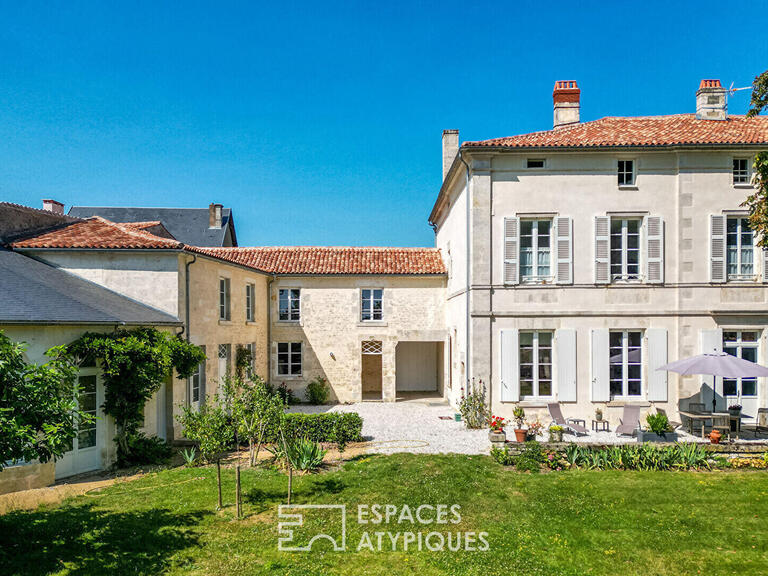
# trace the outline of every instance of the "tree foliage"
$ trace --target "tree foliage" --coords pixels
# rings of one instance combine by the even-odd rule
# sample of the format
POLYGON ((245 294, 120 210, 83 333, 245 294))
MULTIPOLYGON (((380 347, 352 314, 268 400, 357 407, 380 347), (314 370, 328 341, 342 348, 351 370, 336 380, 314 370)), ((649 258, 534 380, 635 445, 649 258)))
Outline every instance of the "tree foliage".
POLYGON ((71 443, 77 432, 78 422, 91 423, 92 417, 79 411, 75 396, 76 377, 77 371, 63 347, 53 347, 45 353, 50 360, 43 365, 29 364, 24 359, 25 345, 12 341, 0 331, 0 471, 6 461, 37 459, 42 462, 59 457, 71 447, 71 443))
POLYGON ((68 352, 78 359, 91 357, 100 359, 105 392, 104 412, 114 417, 117 428, 118 449, 127 455, 130 451, 128 437, 136 434, 143 423, 143 407, 175 368, 179 378, 188 378, 205 357, 201 349, 172 334, 152 328, 138 328, 131 330, 118 330, 110 334, 87 333, 68 346, 68 352))
POLYGON ((234 400, 232 413, 238 432, 239 437, 248 441, 249 447, 249 465, 254 466, 261 446, 265 443, 270 432, 277 428, 286 409, 287 405, 282 397, 270 389, 260 377, 256 376, 251 380, 240 382, 239 391, 234 400))
MULTIPOLYGON (((768 152, 762 151, 755 155, 753 170, 753 178, 754 192, 750 194, 742 205, 748 208, 751 227, 756 233, 758 245, 768 249, 768 152)), ((768 107, 768 70, 756 77, 753 83, 753 89, 750 103, 750 107, 746 117, 753 117, 758 115, 768 107)))

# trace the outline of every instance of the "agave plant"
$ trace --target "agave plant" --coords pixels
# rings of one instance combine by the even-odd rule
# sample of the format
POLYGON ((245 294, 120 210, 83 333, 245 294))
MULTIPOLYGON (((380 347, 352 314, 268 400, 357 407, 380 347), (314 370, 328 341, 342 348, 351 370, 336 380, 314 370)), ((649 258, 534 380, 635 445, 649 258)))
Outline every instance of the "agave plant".
POLYGON ((186 448, 181 450, 181 454, 187 467, 192 467, 196 464, 196 460, 197 456, 195 447, 190 448, 186 448))

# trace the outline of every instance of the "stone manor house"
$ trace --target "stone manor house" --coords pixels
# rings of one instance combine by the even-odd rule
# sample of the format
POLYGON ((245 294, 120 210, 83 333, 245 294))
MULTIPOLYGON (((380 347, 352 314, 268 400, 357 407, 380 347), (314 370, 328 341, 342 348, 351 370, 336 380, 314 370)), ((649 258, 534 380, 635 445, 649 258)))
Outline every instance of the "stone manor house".
MULTIPOLYGON (((29 359, 38 361, 49 346, 69 342, 85 330, 111 330, 120 325, 151 325, 175 332, 206 349, 207 360, 189 381, 168 381, 145 410, 145 431, 171 440, 182 435, 174 417, 182 404, 197 404, 213 393, 243 347, 252 351, 254 371, 275 385, 283 383, 301 397, 308 382, 320 376, 328 380, 335 401, 394 400, 419 396, 444 397, 455 406, 472 382, 484 384, 493 413, 508 418, 517 403, 546 422, 546 403, 559 401, 568 417, 589 418, 599 406, 614 425, 626 403, 665 409, 671 417, 691 401, 743 404, 747 419, 768 403, 765 381, 683 378, 654 370, 667 362, 704 351, 724 350, 765 364, 768 354, 768 256, 756 244, 741 204, 750 191, 753 154, 768 147, 768 118, 727 114, 727 92, 717 80, 702 80, 695 97, 695 112, 665 116, 616 117, 580 122, 580 89, 575 81, 557 81, 553 93, 554 125, 551 130, 461 144, 457 130, 445 130, 442 141, 443 181, 428 221, 435 230, 435 248, 351 247, 238 247, 232 210, 213 203, 206 210, 74 206, 65 215, 62 203, 47 199, 42 210, 0 203, 0 328, 13 339, 27 341, 29 359)), ((113 456, 112 423, 105 419, 55 467, 58 477, 107 466, 113 456)), ((82 372, 96 415, 103 395, 96 366, 82 372)))

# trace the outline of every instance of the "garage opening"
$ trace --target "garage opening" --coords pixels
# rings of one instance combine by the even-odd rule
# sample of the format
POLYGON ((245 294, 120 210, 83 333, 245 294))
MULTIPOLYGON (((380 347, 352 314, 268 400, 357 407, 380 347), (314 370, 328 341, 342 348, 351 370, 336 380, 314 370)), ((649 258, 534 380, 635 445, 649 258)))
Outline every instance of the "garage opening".
POLYGON ((363 400, 381 400, 383 395, 382 382, 382 341, 363 341, 361 347, 361 352, 362 368, 361 372, 362 396, 363 400))
POLYGON ((399 342, 396 347, 396 392, 397 400, 404 400, 418 398, 441 398, 443 394, 442 383, 443 348, 444 342, 399 342))

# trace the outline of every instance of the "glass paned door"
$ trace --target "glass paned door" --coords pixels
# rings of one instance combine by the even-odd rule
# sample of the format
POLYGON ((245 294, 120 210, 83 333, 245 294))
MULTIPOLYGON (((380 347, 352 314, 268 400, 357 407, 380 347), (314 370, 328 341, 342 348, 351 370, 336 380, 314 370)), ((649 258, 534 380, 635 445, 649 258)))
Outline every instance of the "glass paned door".
POLYGON ((103 418, 101 407, 103 401, 103 386, 98 375, 97 367, 81 367, 77 383, 78 388, 74 393, 80 410, 89 415, 96 417, 95 421, 78 424, 78 432, 71 444, 71 448, 56 464, 55 474, 57 479, 102 468, 103 418))
MULTIPOLYGON (((722 382, 722 393, 726 405, 721 407, 718 401, 718 409, 725 409, 729 406, 737 404, 742 406, 742 415, 745 419, 752 420, 756 417, 757 410, 759 406, 758 395, 758 386, 756 378, 740 378, 732 379, 724 378, 722 382)), ((759 331, 749 330, 723 331, 723 352, 753 362, 758 363, 759 331)))

